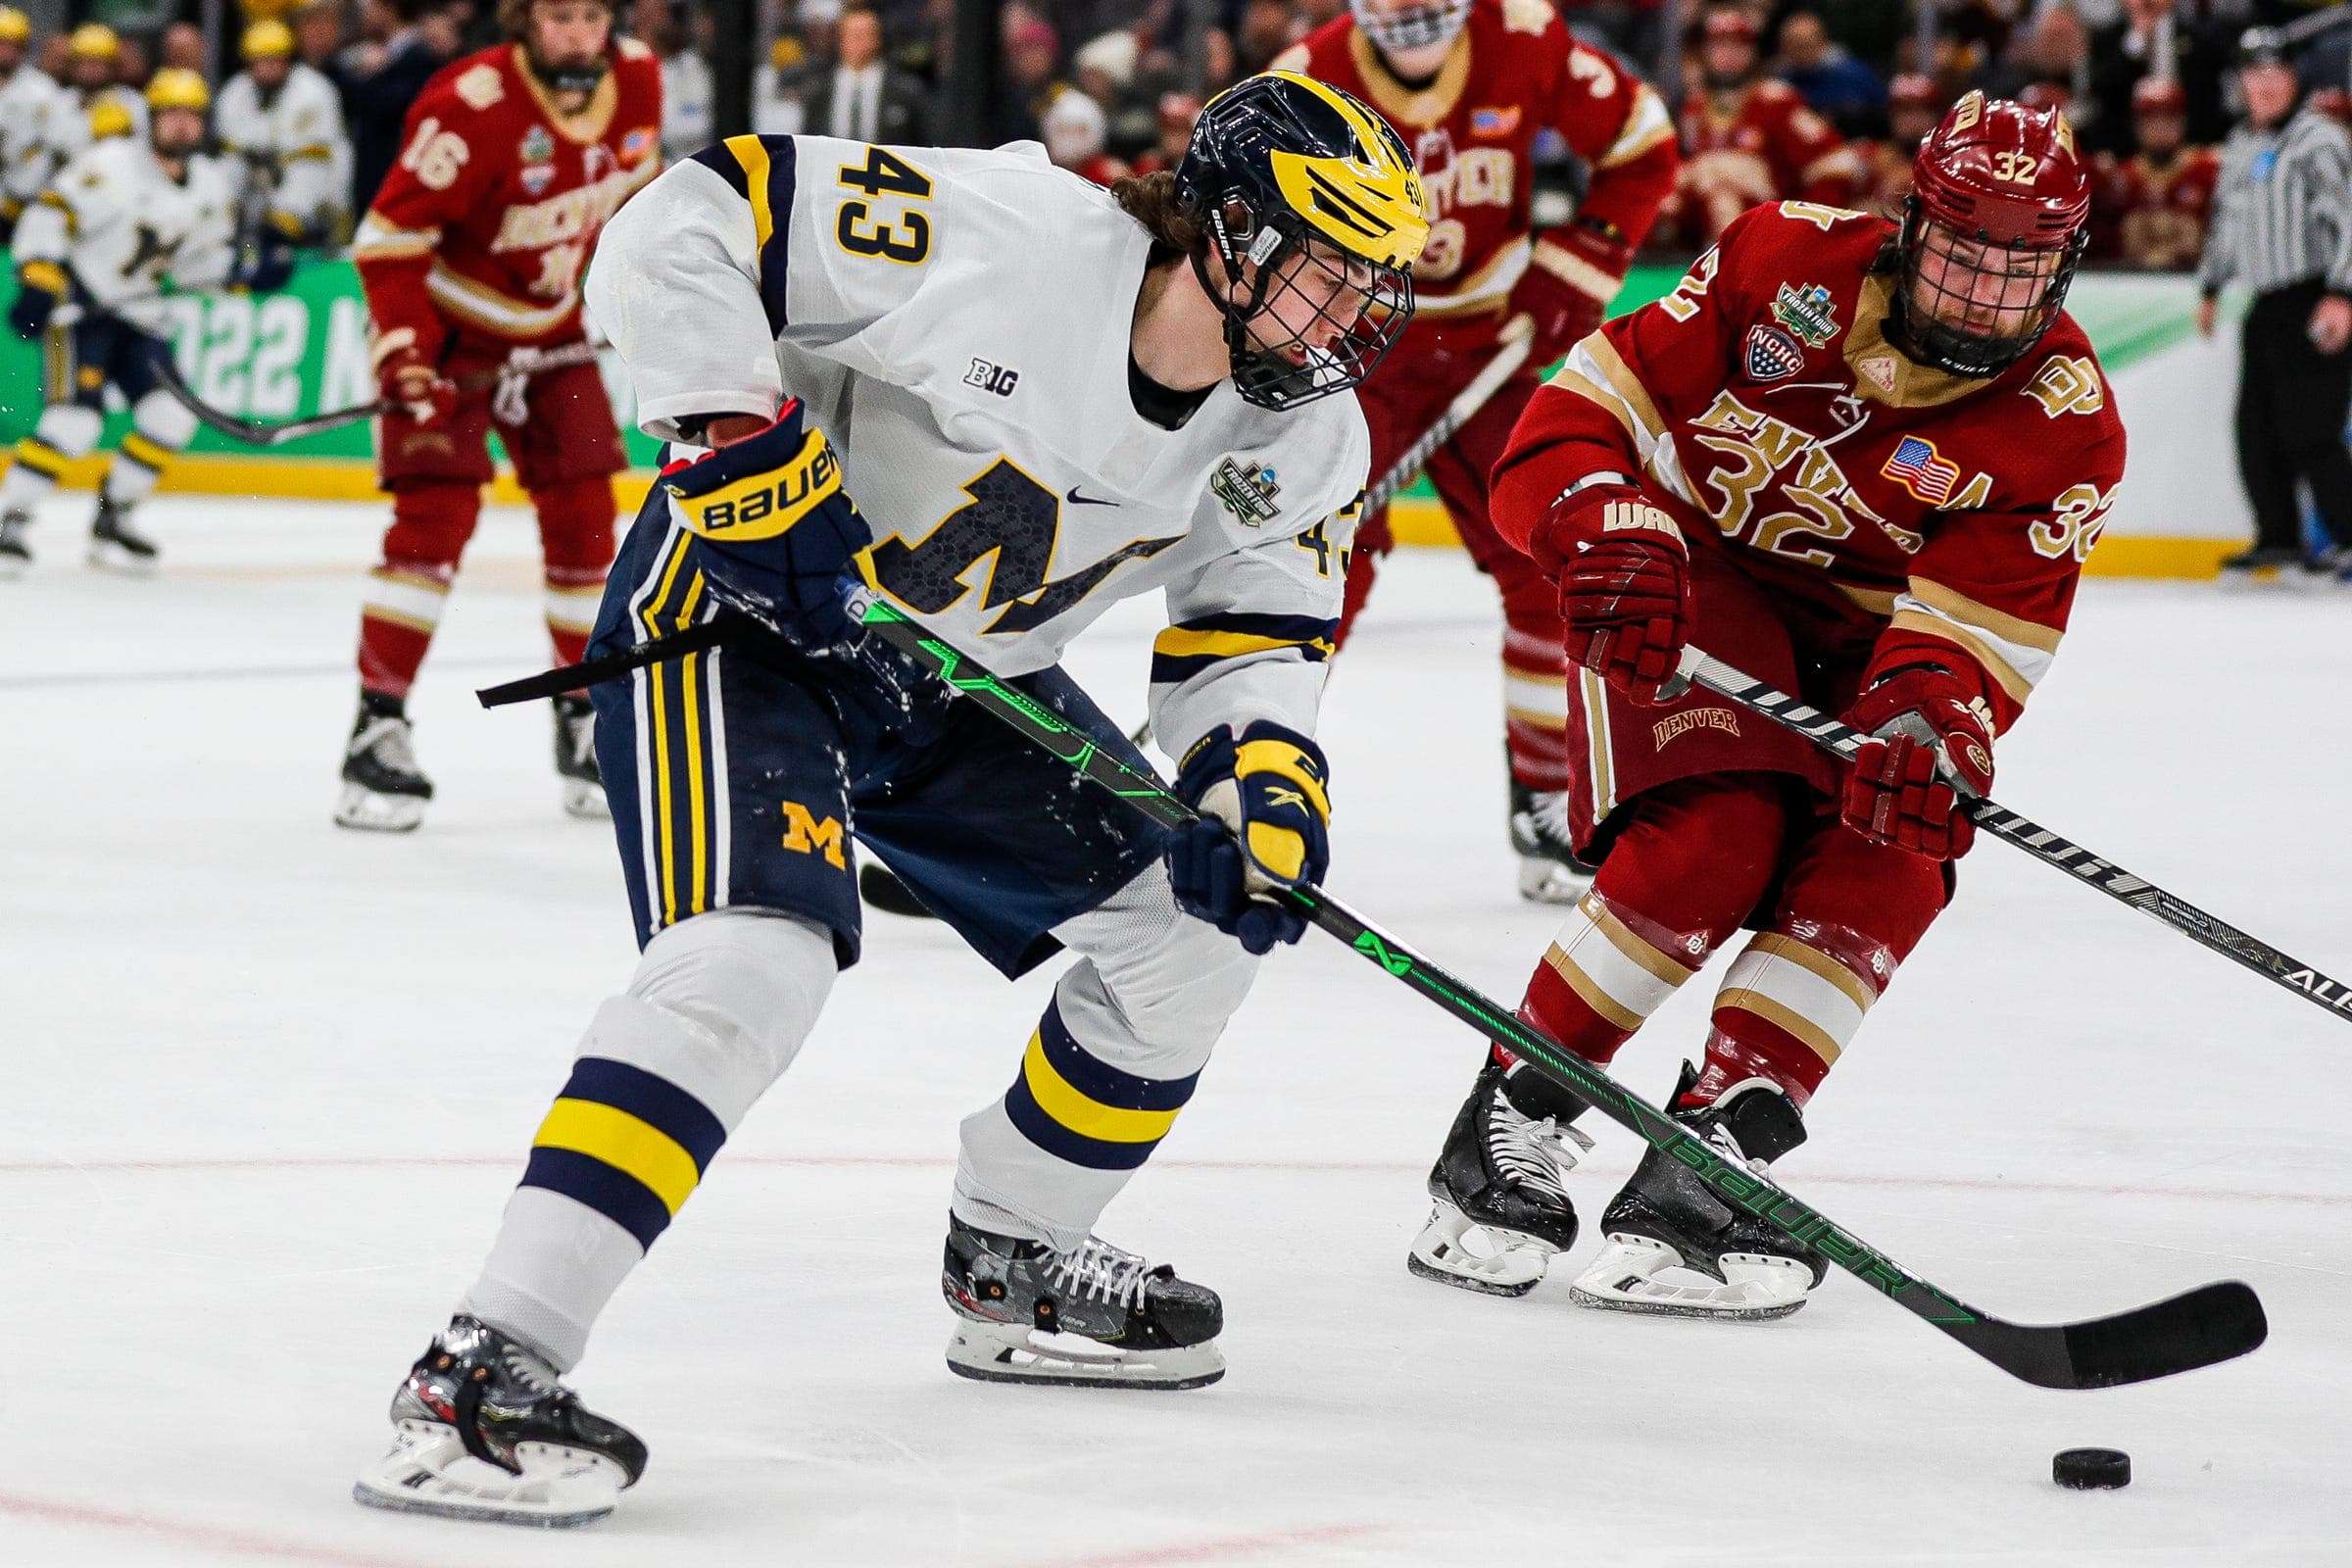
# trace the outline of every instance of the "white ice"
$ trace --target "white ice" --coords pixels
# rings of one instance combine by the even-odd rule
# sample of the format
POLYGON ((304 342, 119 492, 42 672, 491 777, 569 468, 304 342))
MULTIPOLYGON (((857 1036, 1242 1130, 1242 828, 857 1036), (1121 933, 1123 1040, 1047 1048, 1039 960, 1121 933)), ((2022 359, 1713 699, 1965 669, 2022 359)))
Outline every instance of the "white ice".
MULTIPOLYGON (((1224 1293, 1230 1376, 1180 1396, 993 1388, 950 1377, 936 1274, 956 1120, 1007 1083, 1047 983, 1003 984, 941 928, 881 916, 799 1066, 750 1120, 604 1322, 577 1383, 651 1444, 650 1473, 606 1525, 562 1538, 365 1512, 346 1500, 396 1381, 469 1279, 583 1023, 629 971, 633 947, 607 832, 561 816, 543 711, 478 710, 469 689, 543 665, 531 535, 514 514, 486 523, 416 703, 421 756, 442 790, 420 834, 377 839, 329 825, 361 580, 381 515, 371 507, 157 500, 147 512, 170 562, 157 581, 101 579, 78 563, 86 496, 44 512, 34 571, 0 599, 0 1564, 651 1565, 1730 1564, 2339 1564, 2352 1561, 2352 1351, 2343 1323, 2352 1264, 2352 1028, 1995 843, 1965 862, 1962 893, 1814 1103, 1811 1143, 1781 1173, 1841 1222, 1984 1309, 2029 1322, 2106 1313, 2227 1277, 2262 1291, 2274 1337, 2250 1358, 2151 1386, 2063 1395, 2018 1385, 1841 1275, 1787 1323, 1721 1327, 1580 1311, 1565 1287, 1594 1238, 1524 1300, 1460 1295, 1406 1275, 1424 1172, 1481 1052, 1475 1038, 1318 933, 1271 963, 1185 1116, 1103 1227, 1224 1293), (2049 1456, 2071 1445, 2129 1449, 2137 1479, 2117 1494, 2055 1490, 2049 1456)), ((2325 969, 2352 973, 2342 720, 2352 681, 2352 596, 2091 582, 2052 679, 1999 759, 2002 799, 2325 969)), ((1327 704, 1339 818, 1334 891, 1512 1003, 1555 921, 1514 899, 1500 812, 1496 618, 1487 585, 1450 554, 1396 560, 1327 704)), ((1115 714, 1135 716, 1153 606, 1117 612, 1074 664, 1115 714)), ((1630 1083, 1656 1096, 1702 1037, 1710 975, 1619 1058, 1630 1083)), ((1600 1147, 1577 1191, 1591 1217, 1631 1164, 1630 1139, 1596 1120, 1600 1147)))

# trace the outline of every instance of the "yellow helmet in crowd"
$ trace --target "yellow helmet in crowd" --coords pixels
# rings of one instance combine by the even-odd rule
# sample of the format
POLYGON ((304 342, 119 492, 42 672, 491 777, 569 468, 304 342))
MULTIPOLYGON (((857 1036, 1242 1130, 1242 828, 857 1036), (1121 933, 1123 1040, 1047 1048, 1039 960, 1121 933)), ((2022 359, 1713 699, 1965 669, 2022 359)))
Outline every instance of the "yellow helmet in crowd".
POLYGON ((92 23, 76 27, 70 36, 69 51, 71 56, 77 59, 115 60, 121 53, 120 39, 112 27, 92 23))
POLYGON ((129 108, 121 98, 107 95, 99 99, 89 110, 88 122, 92 141, 131 135, 135 127, 129 108))
POLYGON ((241 41, 242 56, 246 60, 288 58, 294 53, 295 41, 291 29, 281 21, 270 19, 253 23, 244 31, 241 41))
POLYGON ((29 20, 24 12, 10 6, 0 5, 0 42, 12 42, 22 44, 28 42, 31 32, 29 20))
POLYGON ((146 86, 144 97, 150 111, 186 110, 202 115, 211 107, 209 87, 200 74, 192 70, 169 67, 157 71, 146 86))

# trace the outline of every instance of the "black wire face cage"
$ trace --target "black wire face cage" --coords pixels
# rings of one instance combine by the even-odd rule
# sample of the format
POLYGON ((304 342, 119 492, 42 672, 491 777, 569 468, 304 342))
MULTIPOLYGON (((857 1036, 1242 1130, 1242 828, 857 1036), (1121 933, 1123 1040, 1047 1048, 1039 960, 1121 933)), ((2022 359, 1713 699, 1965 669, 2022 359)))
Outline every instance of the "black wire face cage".
POLYGON ((1384 51, 1415 49, 1448 41, 1463 26, 1473 9, 1472 0, 1432 0, 1391 13, 1375 13, 1365 0, 1351 0, 1350 10, 1359 31, 1384 51))
POLYGON ((1915 361, 1952 374, 1976 378, 1991 377, 2023 359, 2056 321, 2087 241, 2087 229, 2079 229, 2062 252, 2003 246, 1957 232, 1927 218, 1915 196, 1907 204, 1899 240, 1900 263, 1890 335, 1898 348, 1915 361), (1931 286, 1923 281, 1923 257, 1931 225, 1947 242, 1981 246, 1980 260, 1972 267, 1949 261, 1940 281, 1931 286), (1965 321, 1969 313, 1993 311, 2030 311, 2025 331, 2004 336, 1948 324, 1944 318, 1965 321), (2000 282, 1989 302, 1980 297, 1972 282, 1989 275, 2000 282), (1924 296, 1949 310, 1922 311, 1917 302, 1924 296), (2043 258, 2059 256, 2055 270, 2041 271, 2043 258))
POLYGON ((1246 202, 1231 196, 1204 215, 1228 277, 1245 277, 1245 262, 1255 267, 1247 295, 1236 301, 1217 288, 1207 272, 1205 255, 1195 255, 1194 266, 1203 290, 1220 304, 1235 387, 1246 402, 1281 412, 1358 386, 1390 352, 1411 318, 1414 302, 1408 270, 1349 255, 1312 234, 1296 215, 1278 214, 1259 226, 1246 202), (1281 330, 1273 308, 1291 296, 1318 302, 1302 312, 1284 312, 1301 318, 1301 327, 1275 341, 1252 326, 1281 330), (1331 328, 1328 347, 1315 344, 1331 328))

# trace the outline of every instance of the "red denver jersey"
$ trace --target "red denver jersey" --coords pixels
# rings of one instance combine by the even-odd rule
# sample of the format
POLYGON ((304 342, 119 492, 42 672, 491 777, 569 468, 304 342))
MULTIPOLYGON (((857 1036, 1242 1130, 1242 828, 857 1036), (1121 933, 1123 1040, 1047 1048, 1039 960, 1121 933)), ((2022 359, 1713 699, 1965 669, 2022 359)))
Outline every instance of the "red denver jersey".
POLYGON ((1784 199, 1799 199, 1836 206, 1852 203, 1864 173, 1861 159, 1829 122, 1809 108, 1792 86, 1769 77, 1729 93, 1690 91, 1681 109, 1680 126, 1685 162, 1675 194, 1680 233, 1694 244, 1712 244, 1738 216, 1755 206, 1784 199))
POLYGON ((432 78, 408 113, 403 151, 355 238, 354 253, 376 328, 378 356, 411 343, 435 362, 451 330, 520 344, 542 344, 579 334, 579 276, 600 228, 624 199, 660 172, 661 80, 658 61, 643 44, 617 40, 609 70, 580 115, 559 118, 517 44, 503 44, 452 63, 432 78))
MULTIPOLYGON (((1413 154, 1433 210, 1430 239, 1413 271, 1417 318, 1441 319, 1499 311, 1538 246, 1531 236, 1532 152, 1539 130, 1551 126, 1592 171, 1579 217, 1609 222, 1637 247, 1648 232, 1678 164, 1671 123, 1656 93, 1607 55, 1574 41, 1548 0, 1478 0, 1433 82, 1417 91, 1398 81, 1346 13, 1278 56, 1272 65, 1337 85, 1382 112, 1413 154)), ((1544 246, 1544 266, 1592 268, 1556 246, 1544 246)), ((1586 288, 1605 298, 1617 289, 1612 278, 1586 288)))
POLYGON ((1895 279, 1871 268, 1893 225, 1869 216, 1791 201, 1738 219, 1673 293, 1588 337, 1532 402, 1494 474, 1496 525, 1519 548, 1567 486, 1595 471, 1628 474, 1679 521, 1693 549, 1721 548, 1748 574, 1859 651, 1907 648, 1977 672, 1999 725, 2006 728, 2048 667, 2068 619, 2081 568, 2098 537, 2124 469, 2125 433, 2085 334, 2065 315, 2023 360, 1992 379, 1957 378, 1908 361, 1883 335, 1895 279))
POLYGON ((2220 168, 2217 154, 2207 147, 2182 148, 2163 166, 2143 154, 2124 160, 2100 159, 2094 186, 2093 256, 2150 270, 2173 270, 2193 269, 2201 256, 2220 168))

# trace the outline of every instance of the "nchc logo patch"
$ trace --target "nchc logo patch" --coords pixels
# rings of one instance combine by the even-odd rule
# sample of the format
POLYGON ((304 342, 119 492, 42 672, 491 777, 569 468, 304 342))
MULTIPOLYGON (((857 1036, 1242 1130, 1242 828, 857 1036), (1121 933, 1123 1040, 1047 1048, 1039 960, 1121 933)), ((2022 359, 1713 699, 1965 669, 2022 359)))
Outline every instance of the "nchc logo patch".
POLYGON ((1800 370, 1804 363, 1803 351, 1789 334, 1775 326, 1759 322, 1750 326, 1744 343, 1743 366, 1748 379, 1758 382, 1769 382, 1787 378, 1800 370))
POLYGON ((820 855, 836 869, 847 869, 844 848, 844 828, 839 819, 829 815, 819 818, 801 803, 785 799, 781 804, 788 829, 782 839, 782 848, 804 854, 820 855))

